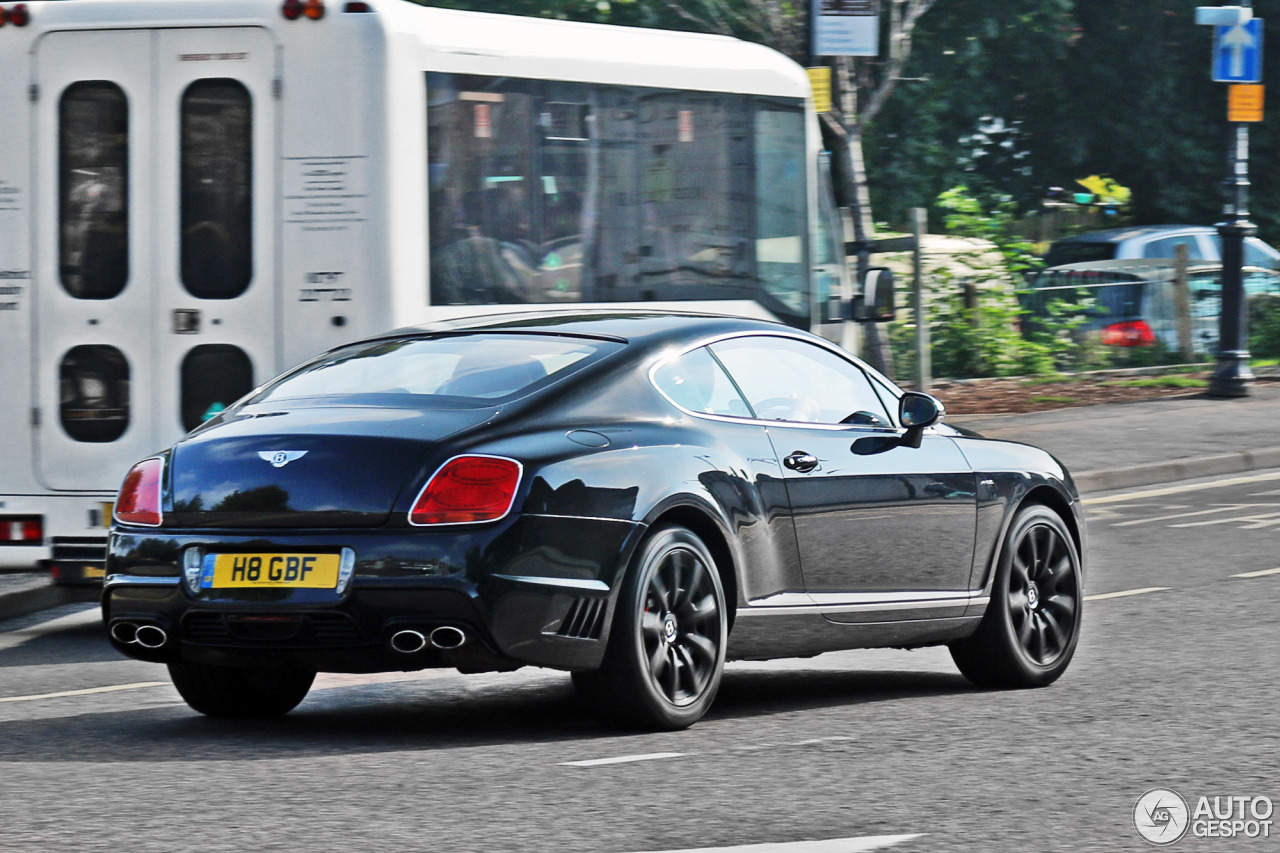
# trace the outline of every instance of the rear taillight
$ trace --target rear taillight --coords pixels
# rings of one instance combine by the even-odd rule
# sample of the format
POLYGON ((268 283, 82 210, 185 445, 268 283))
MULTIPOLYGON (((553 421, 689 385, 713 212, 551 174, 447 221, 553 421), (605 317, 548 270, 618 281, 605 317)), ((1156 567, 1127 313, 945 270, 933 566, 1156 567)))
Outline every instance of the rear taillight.
POLYGON ((0 7, 0 26, 7 24, 11 24, 18 27, 22 27, 28 25, 30 18, 28 7, 24 4, 17 4, 11 7, 0 7))
POLYGON ((281 14, 288 20, 296 20, 301 17, 313 20, 318 20, 324 17, 326 9, 323 0, 284 0, 281 6, 281 14))
POLYGON ((1144 346, 1153 346, 1157 342, 1154 333, 1149 325, 1144 321, 1130 321, 1110 325, 1104 328, 1101 333, 1101 341, 1104 345, 1125 347, 1144 346))
POLYGON ((0 516, 0 544, 43 544, 43 520, 41 516, 0 516))
POLYGON ((409 514, 409 523, 418 526, 467 523, 499 520, 510 512, 521 477, 522 466, 514 460, 498 457, 470 455, 456 457, 445 463, 433 476, 420 493, 409 514))
POLYGON ((161 484, 164 466, 163 460, 159 458, 152 458, 140 462, 131 469, 125 479, 115 504, 114 514, 117 521, 128 524, 147 526, 159 526, 162 521, 161 496, 161 484))

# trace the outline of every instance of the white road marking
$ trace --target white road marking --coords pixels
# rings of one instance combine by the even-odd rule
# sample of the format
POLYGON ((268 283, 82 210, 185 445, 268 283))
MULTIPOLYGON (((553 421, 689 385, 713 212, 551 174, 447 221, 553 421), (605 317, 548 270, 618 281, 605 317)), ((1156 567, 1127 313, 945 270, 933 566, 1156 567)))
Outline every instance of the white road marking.
POLYGON ((1280 568, 1274 568, 1272 569, 1249 572, 1231 575, 1231 577, 1238 578, 1255 578, 1267 576, 1280 575, 1280 568))
POLYGON ((906 834, 856 837, 808 841, 769 843, 709 848, 687 848, 678 850, 658 851, 649 851, 649 853, 859 853, 891 847, 902 842, 922 837, 922 834, 906 834))
POLYGON ((561 762, 560 766, 586 767, 665 759, 681 757, 687 754, 683 753, 665 752, 667 753, 657 753, 633 755, 599 759, 568 762, 561 762))
MULTIPOLYGON (((1168 514, 1164 515, 1137 519, 1112 524, 1111 527, 1123 527, 1154 523, 1184 518, 1189 518, 1259 507, 1271 507, 1280 506, 1274 503, 1235 503, 1231 504, 1221 504, 1209 509, 1168 514)), ((1185 526, 1183 525, 1169 525, 1173 526, 1185 526)), ((1226 519, 1227 522, 1233 519, 1226 519)))
POLYGON ((0 703, 7 703, 31 701, 106 693, 164 686, 169 686, 170 682, 139 682, 136 683, 101 687, 13 697, 0 697, 0 703))
POLYGON ((86 610, 47 620, 18 630, 0 633, 0 652, 23 644, 45 634, 71 628, 80 628, 103 623, 100 611, 95 607, 86 610))
POLYGON ((1119 598, 1139 595, 1163 591, 1168 591, 1169 588, 1155 587, 1149 588, 1142 588, 1095 595, 1085 596, 1083 601, 1094 601, 1119 598))
POLYGON ((1231 478, 1208 482, 1186 484, 1139 492, 1133 492, 1083 499, 1084 505, 1100 505, 1133 501, 1202 490, 1226 487, 1236 485, 1276 480, 1280 479, 1280 471, 1264 474, 1231 478))

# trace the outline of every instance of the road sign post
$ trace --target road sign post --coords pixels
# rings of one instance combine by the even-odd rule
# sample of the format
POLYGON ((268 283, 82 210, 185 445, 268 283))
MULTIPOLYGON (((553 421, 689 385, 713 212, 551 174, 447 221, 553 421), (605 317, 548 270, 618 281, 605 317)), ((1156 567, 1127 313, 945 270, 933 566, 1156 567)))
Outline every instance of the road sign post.
MULTIPOLYGON (((1231 130, 1228 152, 1228 173, 1224 185, 1224 219, 1216 226, 1222 242, 1221 303, 1217 365, 1210 381, 1208 394, 1220 397, 1247 397, 1254 379, 1249 364, 1250 355, 1247 349, 1247 306, 1243 286, 1244 241, 1256 233, 1256 226, 1249 221, 1248 203, 1249 121, 1260 121, 1262 116, 1262 87, 1247 89, 1241 86, 1231 93, 1228 118, 1231 130)), ((1263 20, 1252 17, 1251 0, 1244 0, 1239 7, 1203 7, 1197 11, 1197 21, 1216 26, 1211 75, 1214 81, 1238 84, 1258 84, 1262 78, 1263 20)))

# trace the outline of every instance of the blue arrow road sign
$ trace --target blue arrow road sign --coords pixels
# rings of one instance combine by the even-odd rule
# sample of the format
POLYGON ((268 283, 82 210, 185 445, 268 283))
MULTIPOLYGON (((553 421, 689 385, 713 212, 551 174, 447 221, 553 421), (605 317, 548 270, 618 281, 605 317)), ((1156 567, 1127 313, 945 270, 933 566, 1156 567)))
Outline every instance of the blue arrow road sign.
POLYGON ((1215 36, 1212 73, 1212 80, 1219 82, 1244 83, 1259 83, 1262 78, 1262 49, 1263 35, 1262 18, 1253 18, 1246 23, 1240 25, 1215 27, 1215 36))

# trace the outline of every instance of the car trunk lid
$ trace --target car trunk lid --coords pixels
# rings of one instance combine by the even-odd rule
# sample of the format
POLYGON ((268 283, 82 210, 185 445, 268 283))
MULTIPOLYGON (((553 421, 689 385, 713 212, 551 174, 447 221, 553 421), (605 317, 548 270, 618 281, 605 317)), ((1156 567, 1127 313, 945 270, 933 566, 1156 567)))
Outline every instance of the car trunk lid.
POLYGON ((285 412, 249 408, 194 434, 176 445, 171 458, 173 514, 177 524, 193 527, 372 527, 385 523, 404 487, 419 478, 424 457, 449 437, 490 420, 498 410, 492 407, 463 409, 417 409, 362 406, 294 407, 285 412))

